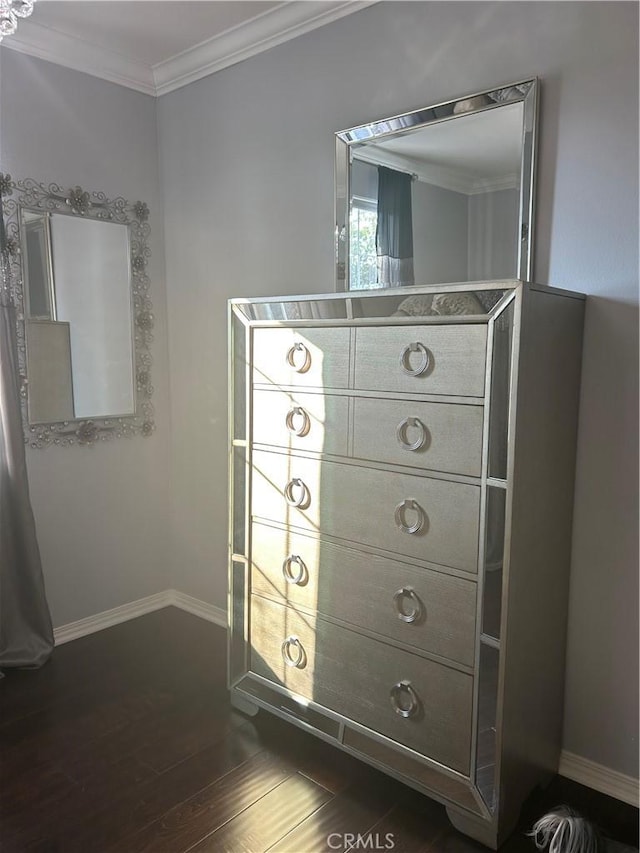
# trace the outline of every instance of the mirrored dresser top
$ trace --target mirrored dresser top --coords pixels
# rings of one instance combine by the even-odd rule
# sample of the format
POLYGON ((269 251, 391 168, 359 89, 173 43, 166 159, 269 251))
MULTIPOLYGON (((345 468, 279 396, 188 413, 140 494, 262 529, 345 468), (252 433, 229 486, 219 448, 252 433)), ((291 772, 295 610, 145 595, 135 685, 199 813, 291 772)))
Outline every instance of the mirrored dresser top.
MULTIPOLYGON (((230 300, 231 305, 250 322, 311 322, 315 324, 368 321, 384 318, 388 322, 400 324, 413 321, 419 317, 431 322, 449 322, 455 318, 465 317, 468 322, 472 318, 479 322, 485 322, 500 311, 504 300, 515 290, 523 286, 522 282, 514 280, 502 280, 494 282, 483 282, 381 289, 361 292, 319 294, 238 299, 230 300)), ((584 298, 584 294, 530 284, 530 288, 569 297, 584 298)))

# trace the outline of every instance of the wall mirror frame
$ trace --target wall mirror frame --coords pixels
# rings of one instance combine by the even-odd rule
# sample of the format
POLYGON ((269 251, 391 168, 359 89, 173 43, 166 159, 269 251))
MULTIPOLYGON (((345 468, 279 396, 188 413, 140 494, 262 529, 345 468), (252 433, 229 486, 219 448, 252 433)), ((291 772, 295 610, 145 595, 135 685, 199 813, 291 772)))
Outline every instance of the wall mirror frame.
MULTIPOLYGON (((506 274, 474 274, 470 267, 467 276, 453 274, 436 281, 424 280, 417 273, 414 281, 402 281, 398 284, 434 284, 449 281, 471 281, 506 278, 530 281, 533 275, 534 199, 538 112, 538 81, 535 78, 460 97, 453 100, 341 131, 335 133, 335 211, 336 287, 338 291, 390 287, 389 282, 379 284, 380 274, 376 277, 375 267, 367 283, 351 280, 350 267, 351 252, 356 253, 351 216, 355 197, 353 173, 354 157, 366 159, 369 151, 369 162, 384 163, 384 158, 378 161, 376 152, 398 157, 397 151, 415 149, 419 138, 425 146, 424 156, 427 168, 448 168, 446 145, 450 139, 453 143, 451 150, 460 146, 469 163, 472 138, 483 158, 491 153, 491 132, 500 146, 504 143, 500 136, 507 114, 506 108, 517 123, 510 133, 520 150, 512 156, 511 168, 515 165, 513 211, 511 218, 512 269, 506 274), (432 144, 439 148, 440 163, 428 163, 432 144)), ((415 160, 407 159, 408 167, 398 167, 416 179, 415 160)), ((373 243, 374 265, 376 248, 375 233, 373 243)), ((498 155, 496 143, 493 159, 498 155)), ((435 211, 430 214, 436 217, 440 214, 435 211)))
MULTIPOLYGON (((10 262, 10 298, 16 313, 19 376, 25 443, 34 448, 51 446, 92 445, 101 441, 136 435, 150 436, 155 428, 151 378, 154 317, 149 293, 151 284, 148 272, 150 227, 148 206, 142 201, 131 203, 122 197, 108 198, 103 192, 88 192, 79 186, 68 189, 54 183, 44 184, 32 179, 13 180, 10 175, 0 173, 0 183, 10 262), (124 387, 110 407, 84 411, 73 400, 73 338, 61 358, 69 363, 70 417, 48 417, 44 408, 40 415, 32 399, 30 360, 33 369, 38 348, 29 340, 36 340, 44 356, 38 367, 38 387, 48 388, 50 373, 40 367, 48 358, 50 345, 40 332, 33 338, 33 326, 41 323, 41 329, 62 327, 69 341, 71 324, 56 308, 56 265, 61 275, 65 263, 86 291, 83 297, 107 334, 116 325, 120 349, 120 382, 124 387), (53 251, 50 222, 55 222, 60 233, 67 232, 66 257, 58 263, 53 251), (28 256, 41 259, 43 283, 35 291, 28 276, 28 256), (118 297, 120 308, 117 324, 113 321, 110 301, 114 301, 116 267, 119 272, 118 297), (30 228, 39 222, 44 224, 35 249, 27 244, 30 228), (89 284, 92 268, 100 272, 93 277, 100 282, 101 292, 90 295, 89 284), (84 232, 98 235, 95 243, 88 241, 89 249, 77 237, 84 232), (100 258, 87 254, 106 245, 111 245, 100 258), (76 270, 76 256, 84 258, 82 270, 76 270), (98 224, 121 226, 106 232, 98 224), (39 306, 36 310, 32 304, 37 298, 39 306), (73 219, 84 221, 74 226, 73 219)), ((104 371, 113 373, 113 358, 104 358, 104 371)), ((89 373, 84 380, 90 390, 95 375, 89 373)), ((69 302, 74 302, 74 291, 70 291, 69 302)))

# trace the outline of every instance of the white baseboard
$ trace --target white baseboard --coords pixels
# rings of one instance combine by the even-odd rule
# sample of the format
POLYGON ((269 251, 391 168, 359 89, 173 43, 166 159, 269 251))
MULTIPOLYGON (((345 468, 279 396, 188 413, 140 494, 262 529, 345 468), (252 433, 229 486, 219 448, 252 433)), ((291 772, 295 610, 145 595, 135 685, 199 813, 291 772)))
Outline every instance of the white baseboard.
MULTIPOLYGON (((222 627, 227 627, 227 614, 223 609, 175 589, 168 589, 162 592, 147 597, 62 626, 54 630, 55 645, 59 645, 169 606, 175 606, 198 617, 214 623, 222 627)), ((637 807, 639 803, 639 782, 635 779, 567 751, 562 751, 560 761, 559 774, 579 783, 637 807)))
POLYGON ((639 780, 630 777, 567 751, 562 751, 560 759, 559 774, 563 776, 607 795, 630 804, 637 808, 639 804, 639 780))
POLYGON ((177 590, 172 589, 167 591, 169 598, 168 603, 194 615, 216 624, 225 628, 227 627, 227 613, 223 609, 177 590))
POLYGON ((134 601, 94 615, 59 627, 54 629, 54 640, 56 646, 91 634, 168 606, 171 602, 168 595, 169 591, 165 591, 134 601))
POLYGON ((169 589, 164 591, 59 627, 54 629, 54 640, 56 646, 91 634, 163 608, 169 606, 175 606, 194 615, 224 627, 228 626, 226 612, 217 606, 205 602, 174 589, 169 589))

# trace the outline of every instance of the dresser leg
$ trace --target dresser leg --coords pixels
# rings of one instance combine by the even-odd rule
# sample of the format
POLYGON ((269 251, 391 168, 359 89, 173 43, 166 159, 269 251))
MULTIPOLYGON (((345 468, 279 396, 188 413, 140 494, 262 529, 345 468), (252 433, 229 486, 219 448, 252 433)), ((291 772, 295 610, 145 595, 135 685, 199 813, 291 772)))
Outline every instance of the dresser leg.
POLYGON ((235 691, 231 689, 230 696, 231 704, 235 709, 248 716, 253 717, 257 715, 259 711, 259 707, 244 697, 240 695, 235 691))
POLYGON ((498 836, 497 825, 493 822, 487 821, 469 814, 464 813, 450 807, 446 807, 447 816, 454 827, 463 834, 477 841, 494 850, 498 849, 498 836))

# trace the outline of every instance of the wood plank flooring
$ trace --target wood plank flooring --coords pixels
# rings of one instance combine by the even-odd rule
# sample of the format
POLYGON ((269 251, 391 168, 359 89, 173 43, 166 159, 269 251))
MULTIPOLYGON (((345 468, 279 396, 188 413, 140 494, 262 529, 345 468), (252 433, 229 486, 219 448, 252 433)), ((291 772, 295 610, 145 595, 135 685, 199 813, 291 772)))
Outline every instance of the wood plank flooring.
MULTIPOLYGON (((171 607, 56 648, 53 659, 39 671, 8 671, 0 683, 0 850, 4 853, 242 853, 308 853, 352 849, 337 842, 346 833, 373 833, 381 846, 391 837, 395 853, 469 853, 486 849, 465 838, 450 826, 442 807, 298 729, 263 712, 251 720, 231 709, 226 690, 226 643, 224 630, 171 607)), ((502 849, 506 853, 525 853, 536 848, 523 832, 548 808, 563 801, 583 810, 612 837, 637 846, 637 810, 559 778, 548 791, 535 795, 523 810, 522 825, 502 849)))

